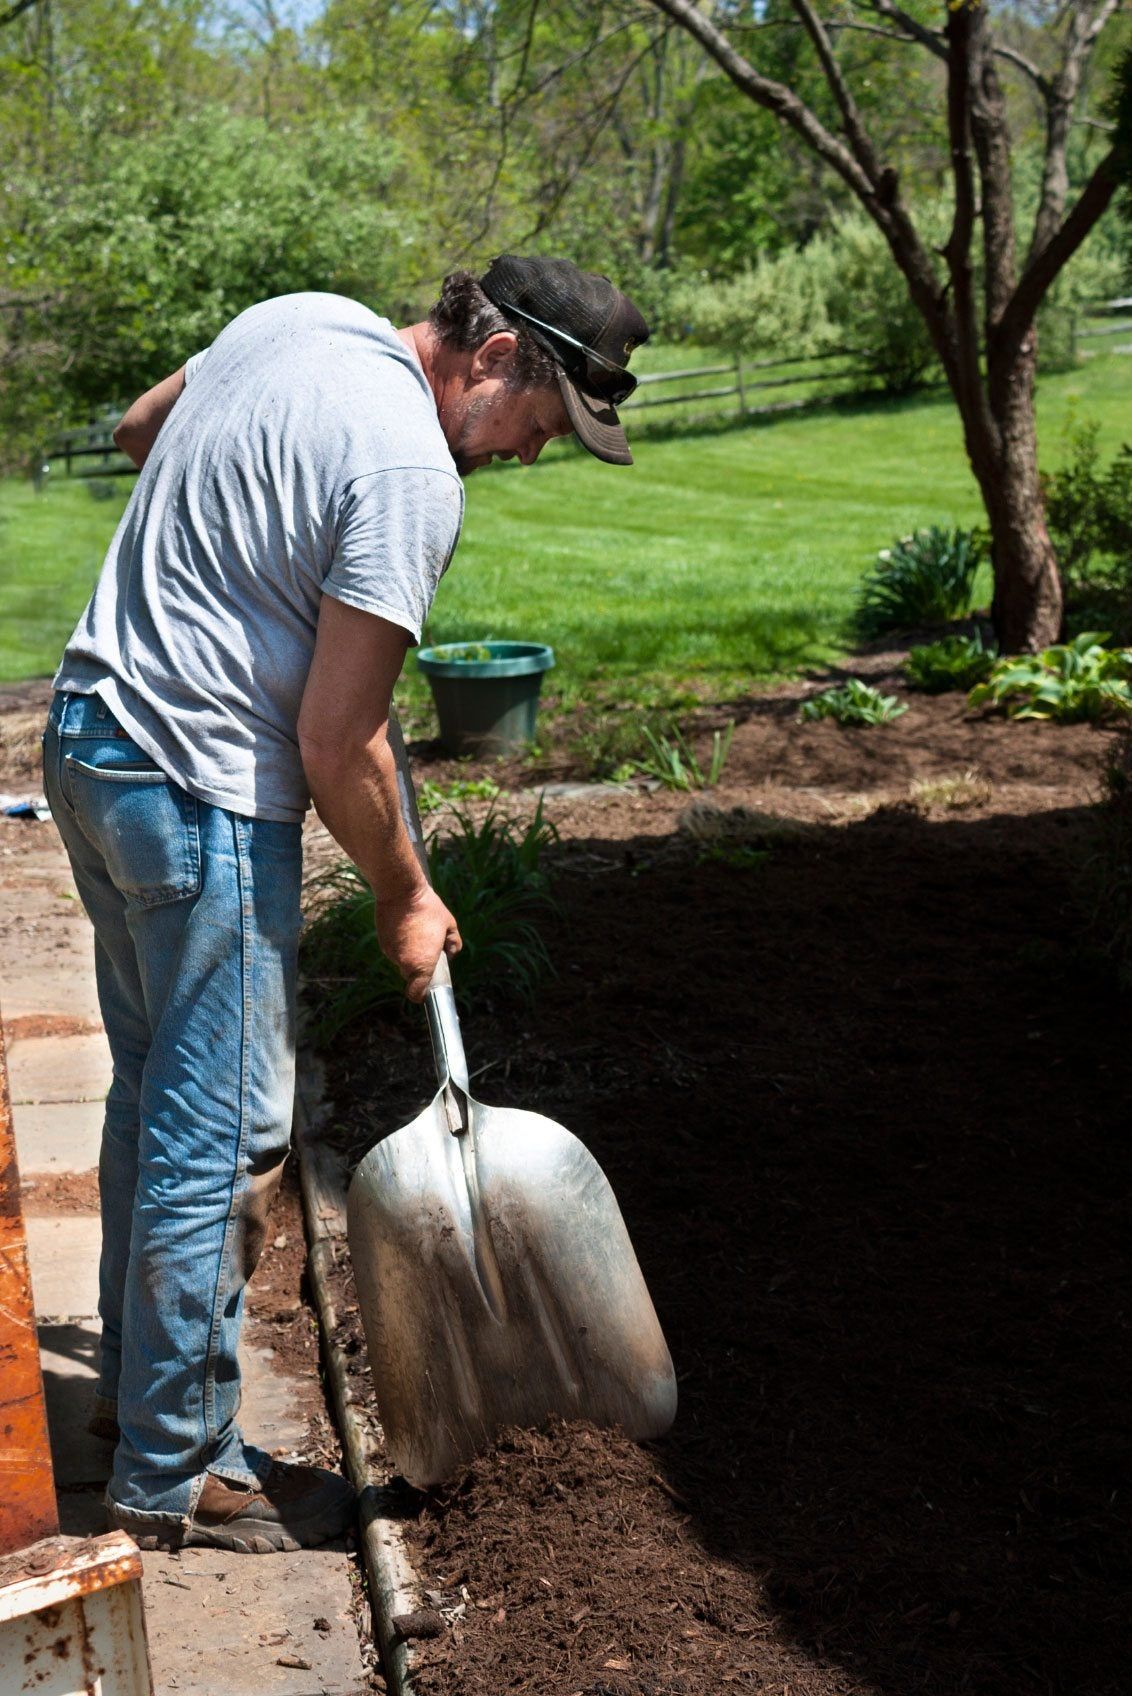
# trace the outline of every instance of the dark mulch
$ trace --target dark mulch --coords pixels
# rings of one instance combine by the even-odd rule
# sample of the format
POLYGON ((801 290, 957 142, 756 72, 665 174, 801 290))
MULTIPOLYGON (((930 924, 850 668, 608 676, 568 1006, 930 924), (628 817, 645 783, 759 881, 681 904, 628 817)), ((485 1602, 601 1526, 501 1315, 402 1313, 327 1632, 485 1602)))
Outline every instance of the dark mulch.
MULTIPOLYGON (((1128 1504, 1130 1371, 1128 1002, 1084 943, 1081 869, 1095 825, 1086 804, 1060 804, 1084 745, 1047 729, 1008 745, 994 729, 1003 765, 1024 749, 1026 797, 1013 807, 1004 771, 991 806, 925 817, 902 805, 784 836, 755 870, 702 859, 686 836, 643 834, 613 807, 556 856, 563 917, 548 937, 561 971, 529 1014, 479 1006, 464 1030, 482 1099, 535 1107, 569 1125, 594 1151, 617 1191, 678 1367, 682 1405, 671 1435, 646 1449, 581 1427, 507 1436, 463 1478, 425 1504, 411 1535, 426 1587, 468 1597, 463 1620, 419 1649, 418 1696, 702 1696, 732 1687, 781 1695, 1122 1696, 1129 1690, 1127 1604, 1132 1558, 1128 1504)), ((428 1092, 427 1050, 400 1028, 360 1032, 331 1058, 338 1133, 358 1151, 412 1115, 428 1092)), ((819 745, 846 792, 863 783, 848 738, 819 745)), ((968 762, 970 733, 960 745, 935 747, 934 769, 968 762)))

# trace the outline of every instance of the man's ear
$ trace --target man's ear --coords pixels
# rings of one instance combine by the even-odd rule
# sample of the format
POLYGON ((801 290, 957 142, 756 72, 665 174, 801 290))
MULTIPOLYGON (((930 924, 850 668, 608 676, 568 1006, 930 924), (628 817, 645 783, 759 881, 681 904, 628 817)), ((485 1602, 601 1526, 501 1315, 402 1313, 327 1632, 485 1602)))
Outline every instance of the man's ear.
POLYGON ((518 343, 517 333, 510 331, 498 331, 489 336, 472 354, 469 375, 471 381, 476 382, 491 378, 504 378, 508 375, 514 359, 518 343))

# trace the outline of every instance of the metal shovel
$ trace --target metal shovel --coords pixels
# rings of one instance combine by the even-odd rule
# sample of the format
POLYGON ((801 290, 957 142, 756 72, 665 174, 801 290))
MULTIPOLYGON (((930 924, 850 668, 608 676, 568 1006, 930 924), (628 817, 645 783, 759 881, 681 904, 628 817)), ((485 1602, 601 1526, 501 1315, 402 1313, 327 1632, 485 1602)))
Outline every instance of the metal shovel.
MULTIPOLYGON (((597 1162, 573 1134, 539 1113, 485 1106, 472 1097, 447 960, 440 957, 425 1003, 440 1090, 418 1118, 374 1147, 357 1167, 348 1196, 348 1238, 380 1415, 389 1453, 400 1472, 418 1488, 443 1481, 508 1425, 537 1426, 552 1414, 617 1427, 636 1439, 660 1436, 675 1418, 676 1388, 671 1359, 615 1197, 597 1162)), ((400 726, 390 720, 390 740, 397 763, 403 818, 427 876, 427 858, 400 726)))

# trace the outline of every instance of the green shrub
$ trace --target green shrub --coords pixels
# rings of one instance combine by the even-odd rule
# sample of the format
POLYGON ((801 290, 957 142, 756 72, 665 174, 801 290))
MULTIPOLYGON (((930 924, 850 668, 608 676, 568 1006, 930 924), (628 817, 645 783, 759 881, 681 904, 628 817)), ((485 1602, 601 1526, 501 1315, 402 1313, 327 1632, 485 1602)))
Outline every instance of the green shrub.
POLYGON ((934 526, 898 540, 878 553, 874 566, 865 575, 860 586, 854 620, 858 633, 867 638, 916 625, 944 622, 966 616, 972 609, 976 576, 981 560, 981 549, 973 532, 961 529, 950 531, 934 526))
POLYGON ((571 761, 574 768, 593 781, 620 781, 635 774, 642 759, 647 758, 651 750, 646 739, 646 732, 656 734, 662 731, 667 720, 655 710, 599 710, 584 716, 569 738, 571 761))
POLYGON ((682 317, 697 342, 755 356, 798 357, 844 351, 858 368, 879 379, 888 392, 905 392, 923 380, 937 359, 923 321, 880 233, 864 215, 850 214, 802 247, 759 260, 754 266, 722 282, 689 279, 676 290, 682 317))
POLYGON ((994 663, 995 650, 984 647, 981 634, 968 637, 952 635, 934 643, 912 647, 903 668, 910 687, 932 694, 969 689, 989 676, 994 663))
MULTIPOLYGON (((453 810, 451 835, 432 834, 427 842, 430 871, 435 890, 457 918, 464 947, 450 962, 454 988, 463 1003, 485 990, 529 1003, 552 966, 539 923, 556 909, 541 856, 558 839, 555 827, 544 818, 541 805, 526 826, 491 809, 479 825, 460 810, 453 810)), ((302 962, 314 1015, 314 1040, 324 1043, 362 1014, 404 1007, 404 986, 396 967, 379 950, 375 932, 374 895, 356 867, 343 861, 311 883, 317 909, 303 936, 302 962)))
POLYGON ((830 688, 804 702, 798 715, 802 721, 813 721, 831 718, 844 725, 872 725, 889 722, 907 711, 907 707, 894 696, 886 696, 874 687, 857 678, 849 678, 844 685, 830 688))
POLYGON ((680 312, 696 342, 757 357, 775 355, 799 357, 829 351, 836 343, 825 305, 829 279, 829 256, 827 246, 819 240, 802 251, 792 250, 774 258, 763 258, 750 268, 723 282, 700 280, 686 283, 679 292, 680 312))
POLYGON ((1108 635, 1087 631, 1071 642, 1049 647, 1038 655, 1003 658, 995 664, 988 680, 972 689, 968 698, 971 706, 998 709, 1015 719, 1047 719, 1059 722, 1095 721, 1132 713, 1132 692, 1128 681, 1132 674, 1132 652, 1104 648, 1108 635))
POLYGON ((911 299, 906 281, 894 263, 886 241, 872 221, 861 213, 841 218, 829 239, 830 257, 825 295, 826 311, 836 345, 851 354, 855 364, 880 380, 887 393, 905 393, 920 385, 937 364, 937 356, 921 314, 911 299))
POLYGON ((1048 526, 1065 582, 1069 612, 1078 616, 1101 613, 1123 640, 1132 636, 1132 445, 1126 443, 1108 466, 1101 465, 1096 424, 1084 424, 1068 432, 1068 460, 1056 471, 1042 476, 1048 526))

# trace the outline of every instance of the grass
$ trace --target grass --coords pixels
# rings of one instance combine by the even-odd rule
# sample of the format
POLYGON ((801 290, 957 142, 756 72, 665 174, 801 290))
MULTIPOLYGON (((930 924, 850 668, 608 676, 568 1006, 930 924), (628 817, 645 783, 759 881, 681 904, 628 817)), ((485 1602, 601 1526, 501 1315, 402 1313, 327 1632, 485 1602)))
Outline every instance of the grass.
POLYGON ((134 479, 118 479, 110 498, 95 498, 86 484, 78 480, 58 480, 37 492, 30 481, 6 480, 0 483, 0 681, 15 681, 54 673, 67 641, 95 583, 107 547, 123 511, 134 479))
POLYGON ((918 811, 928 814, 937 809, 961 809, 984 804, 992 795, 993 787, 975 767, 958 774, 911 781, 909 788, 909 798, 918 811))
MULTIPOLYGON (((858 581, 881 546, 923 524, 968 525, 981 521, 980 502, 963 452, 956 410, 942 393, 896 401, 872 400, 737 424, 725 415, 672 434, 661 428, 638 436, 637 464, 630 470, 601 465, 568 443, 552 444, 536 467, 501 466, 470 479, 464 540, 439 592, 426 635, 430 643, 530 638, 552 643, 559 662, 544 686, 548 696, 569 699, 581 691, 668 706, 688 691, 719 699, 750 683, 844 654, 858 581)), ((50 672, 85 599, 128 490, 100 503, 80 484, 50 484, 38 495, 27 485, 5 481, 0 492, 0 678, 12 679, 50 672)), ((1105 353, 1072 373, 1042 378, 1038 400, 1044 466, 1057 465, 1069 420, 1097 419, 1103 451, 1112 452, 1127 434, 1128 358, 1105 353)), ((426 686, 410 660, 403 689, 409 707, 426 699, 426 686)), ((677 363, 672 349, 656 351, 655 364, 677 363)))

